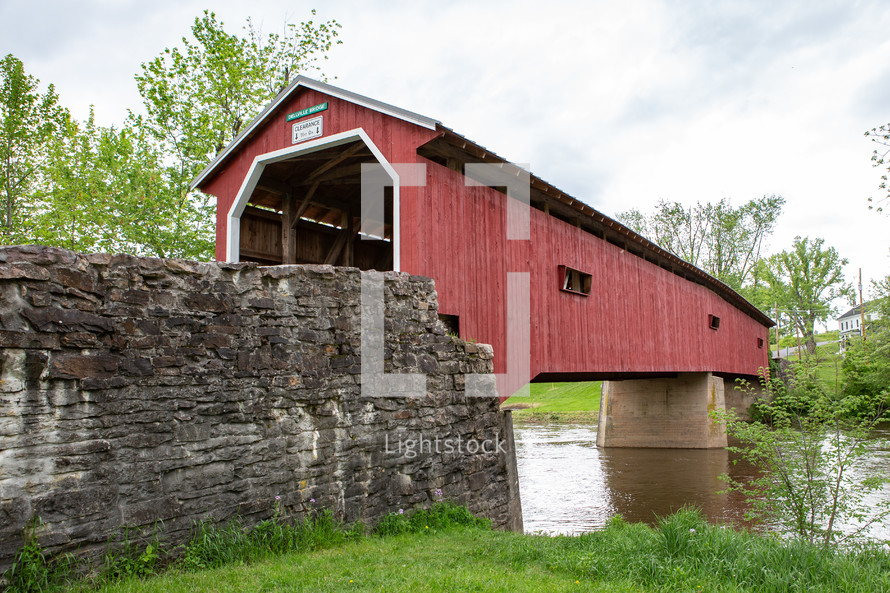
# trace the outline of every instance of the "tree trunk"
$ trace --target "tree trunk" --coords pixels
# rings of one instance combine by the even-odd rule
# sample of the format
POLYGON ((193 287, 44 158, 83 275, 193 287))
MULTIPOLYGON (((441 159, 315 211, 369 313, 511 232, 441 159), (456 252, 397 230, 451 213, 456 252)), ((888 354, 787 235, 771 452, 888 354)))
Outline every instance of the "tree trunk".
POLYGON ((806 349, 808 353, 812 355, 816 353, 816 342, 814 337, 815 336, 811 335, 806 338, 806 349))

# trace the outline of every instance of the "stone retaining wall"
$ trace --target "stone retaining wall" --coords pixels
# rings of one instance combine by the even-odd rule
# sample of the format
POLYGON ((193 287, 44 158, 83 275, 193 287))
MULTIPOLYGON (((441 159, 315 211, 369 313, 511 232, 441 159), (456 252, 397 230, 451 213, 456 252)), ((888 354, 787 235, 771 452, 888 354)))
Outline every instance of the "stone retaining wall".
POLYGON ((436 488, 502 527, 521 528, 511 423, 494 398, 466 398, 463 391, 465 373, 492 373, 491 348, 451 338, 438 321, 435 289, 431 279, 395 273, 385 273, 385 372, 426 374, 426 395, 418 398, 361 396, 361 275, 353 268, 209 263, 105 255, 80 255, 64 250, 30 246, 0 248, 0 571, 8 565, 28 519, 41 517, 40 542, 54 552, 77 551, 88 556, 105 550, 106 541, 125 527, 148 531, 160 519, 168 542, 182 542, 196 519, 241 516, 250 523, 270 516, 278 495, 286 512, 297 517, 328 508, 345 521, 371 521, 388 512, 430 503, 436 488))

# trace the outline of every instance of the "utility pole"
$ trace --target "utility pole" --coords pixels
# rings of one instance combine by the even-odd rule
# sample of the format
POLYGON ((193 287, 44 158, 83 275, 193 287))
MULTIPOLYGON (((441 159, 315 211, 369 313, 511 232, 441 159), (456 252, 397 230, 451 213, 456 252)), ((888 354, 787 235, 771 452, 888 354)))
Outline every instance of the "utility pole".
POLYGON ((859 292, 860 322, 861 334, 862 339, 865 340, 866 336, 865 320, 864 311, 862 292, 862 272, 860 267, 859 272, 859 282, 858 286, 859 292))
POLYGON ((775 305, 776 329, 776 357, 780 359, 780 355, 779 344, 780 339, 779 322, 780 324, 778 305, 776 300, 775 305))

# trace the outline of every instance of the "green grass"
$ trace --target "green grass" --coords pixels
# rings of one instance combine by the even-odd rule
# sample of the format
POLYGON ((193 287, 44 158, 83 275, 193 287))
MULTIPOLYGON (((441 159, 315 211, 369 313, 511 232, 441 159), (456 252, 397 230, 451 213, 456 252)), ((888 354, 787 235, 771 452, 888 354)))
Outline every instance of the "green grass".
MULTIPOLYGON (((839 353, 837 344, 829 344, 817 347, 816 351, 812 356, 803 351, 802 357, 803 363, 809 366, 813 375, 829 393, 840 393, 843 389, 845 378, 842 366, 843 356, 839 353)), ((794 355, 788 358, 792 364, 798 364, 798 357, 794 355)))
MULTIPOLYGON (((783 350, 787 347, 793 348, 797 347, 798 341, 796 336, 793 335, 789 336, 784 336, 780 341, 780 348, 773 344, 770 345, 771 351, 775 352, 779 349, 783 350)), ((814 337, 816 342, 837 342, 839 338, 839 330, 834 330, 820 334, 815 334, 814 337)), ((831 344, 824 347, 827 348, 833 348, 834 353, 838 351, 838 344, 831 344)), ((801 338, 800 343, 802 348, 805 348, 805 340, 801 338)))
POLYGON ((890 554, 873 549, 850 552, 834 552, 811 546, 708 525, 698 512, 684 510, 664 520, 656 528, 614 520, 605 529, 580 536, 553 537, 499 532, 476 526, 441 526, 395 535, 361 537, 328 549, 284 554, 250 564, 241 563, 195 572, 175 571, 144 580, 132 579, 102 586, 102 593, 304 592, 376 591, 399 592, 417 591, 532 592, 561 592, 588 591, 597 593, 690 591, 728 592, 870 592, 890 590, 890 554))
POLYGON ((502 404, 502 408, 514 409, 514 421, 521 422, 566 421, 597 422, 600 400, 601 381, 591 382, 535 383, 530 384, 530 396, 512 396, 502 404))
POLYGON ((844 375, 842 367, 843 357, 838 351, 838 344, 830 344, 824 346, 818 347, 815 355, 815 363, 814 372, 815 376, 825 387, 830 393, 839 392, 843 389, 844 381, 844 375))
MULTIPOLYGON (((828 391, 833 392, 837 389, 839 391, 843 388, 844 378, 842 367, 843 356, 839 352, 839 343, 833 343, 817 346, 815 354, 809 355, 806 351, 805 343, 801 341, 801 358, 809 360, 808 364, 812 365, 815 378, 821 382, 828 391)), ((816 342, 838 340, 838 331, 815 335, 816 342)), ((799 358, 796 352, 788 355, 788 360, 793 364, 798 362, 799 358)), ((791 346, 796 348, 796 340, 791 346)), ((771 349, 776 350, 774 344, 771 349)))
MULTIPOLYGON (((99 589, 105 593, 142 592, 198 593, 223 591, 256 592, 429 591, 503 591, 580 591, 571 575, 550 574, 538 562, 515 568, 488 553, 511 539, 503 534, 475 529, 452 529, 426 536, 413 534, 367 539, 337 548, 306 554, 291 554, 252 566, 240 565, 190 574, 172 574, 146 581, 131 581, 99 589)), ((598 589, 604 591, 633 591, 633 587, 598 589)))
POLYGON ((839 338, 839 330, 834 330, 824 333, 815 335, 817 342, 826 341, 837 341, 839 338))

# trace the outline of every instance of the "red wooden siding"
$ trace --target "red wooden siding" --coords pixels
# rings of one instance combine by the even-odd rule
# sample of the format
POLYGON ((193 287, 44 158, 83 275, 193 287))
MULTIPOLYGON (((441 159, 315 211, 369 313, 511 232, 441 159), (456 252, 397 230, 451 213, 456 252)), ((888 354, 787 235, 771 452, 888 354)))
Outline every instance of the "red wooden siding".
POLYGON ((463 176, 435 163, 428 163, 428 184, 419 200, 403 206, 403 214, 417 231, 416 252, 408 259, 403 252, 403 270, 436 278, 441 312, 460 316, 461 336, 494 345, 497 372, 506 372, 502 354, 506 349, 506 272, 531 272, 531 373, 592 373, 601 374, 709 371, 752 376, 768 363, 766 348, 757 348, 757 338, 766 339, 768 329, 708 289, 683 278, 539 210, 531 209, 531 241, 506 241, 506 195, 485 187, 465 187, 463 176), (560 291, 558 266, 565 265, 592 275, 592 287, 589 297, 560 291), (719 331, 708 328, 708 313, 722 318, 719 331))
POLYGON ((417 155, 417 149, 439 133, 310 89, 302 89, 267 121, 203 186, 203 190, 218 197, 216 258, 225 258, 226 215, 255 157, 291 145, 290 128, 285 114, 327 101, 330 107, 324 112, 324 136, 362 127, 390 163, 425 163, 427 167, 426 187, 401 187, 401 270, 431 277, 436 281, 441 313, 460 316, 461 337, 494 345, 496 372, 505 372, 507 272, 530 272, 531 282, 531 373, 586 373, 608 375, 708 371, 739 375, 756 375, 768 362, 768 347, 757 348, 758 337, 767 343, 767 328, 708 288, 685 279, 540 210, 531 209, 531 241, 506 241, 506 195, 490 188, 466 186, 463 175, 417 155), (561 264, 593 276, 589 297, 560 291, 558 268, 561 264), (708 327, 708 314, 722 318, 718 331, 708 327))

